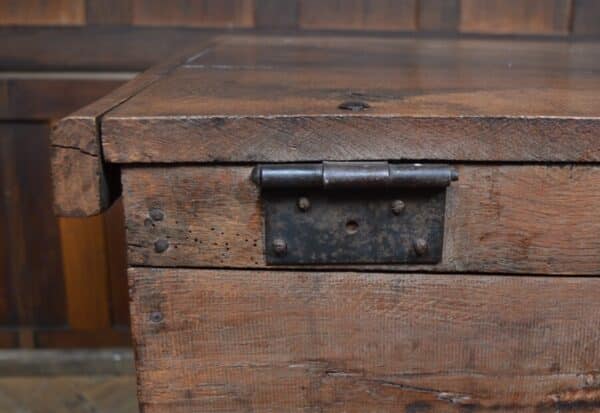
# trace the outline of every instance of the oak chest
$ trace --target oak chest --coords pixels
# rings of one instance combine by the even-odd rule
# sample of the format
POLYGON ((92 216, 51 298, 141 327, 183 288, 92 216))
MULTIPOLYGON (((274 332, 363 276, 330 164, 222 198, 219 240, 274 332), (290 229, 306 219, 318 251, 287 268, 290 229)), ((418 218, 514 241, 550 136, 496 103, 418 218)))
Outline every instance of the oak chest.
POLYGON ((600 411, 600 150, 600 45, 593 43, 502 40, 223 36, 145 73, 111 95, 59 122, 52 136, 56 210, 62 216, 94 215, 121 195, 125 206, 132 319, 141 407, 144 412, 328 412, 600 411))

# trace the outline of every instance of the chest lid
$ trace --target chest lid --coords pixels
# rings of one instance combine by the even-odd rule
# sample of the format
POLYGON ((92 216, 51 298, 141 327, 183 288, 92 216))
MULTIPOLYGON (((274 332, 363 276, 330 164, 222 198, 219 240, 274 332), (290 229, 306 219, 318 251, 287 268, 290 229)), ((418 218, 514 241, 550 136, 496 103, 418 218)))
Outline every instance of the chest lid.
POLYGON ((399 38, 226 36, 187 57, 140 91, 105 114, 101 122, 103 154, 108 162, 281 162, 333 160, 383 160, 387 159, 481 161, 596 161, 600 160, 600 45, 591 42, 478 40, 472 39, 417 39, 399 38))

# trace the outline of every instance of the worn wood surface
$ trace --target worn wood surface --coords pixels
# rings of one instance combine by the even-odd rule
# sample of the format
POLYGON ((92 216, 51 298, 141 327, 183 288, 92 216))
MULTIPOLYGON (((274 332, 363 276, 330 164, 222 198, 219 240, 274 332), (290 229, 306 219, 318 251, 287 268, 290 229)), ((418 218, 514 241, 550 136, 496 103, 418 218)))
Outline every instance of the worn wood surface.
POLYGON ((229 162, 340 159, 445 159, 479 161, 599 161, 600 153, 596 138, 600 132, 600 43, 523 42, 518 44, 505 41, 296 37, 222 37, 217 46, 194 58, 108 113, 102 121, 103 148, 106 159, 111 162, 229 162), (339 104, 350 99, 368 102, 372 107, 364 112, 350 112, 339 109, 339 104))
POLYGON ((137 268, 129 271, 132 294, 133 333, 137 344, 137 365, 140 403, 145 412, 217 412, 268 411, 380 412, 384 411, 505 412, 595 411, 598 407, 598 328, 600 280, 592 278, 564 278, 409 274, 217 271, 137 268))
POLYGON ((136 93, 148 87, 170 71, 190 55, 183 51, 185 58, 178 55, 168 62, 159 64, 108 95, 61 120, 55 127, 51 136, 52 154, 52 171, 54 190, 54 210, 58 216, 88 216, 96 214, 108 207, 116 194, 117 189, 110 188, 111 172, 106 169, 100 146, 100 119, 111 109, 129 99, 136 93))
POLYGON ((442 31, 447 32, 453 32, 457 30, 460 16, 460 0, 419 0, 419 30, 438 32, 442 31))
MULTIPOLYGON (((445 236, 442 262, 438 265, 421 267, 431 271, 579 274, 600 275, 600 210, 596 207, 600 202, 600 168, 588 166, 567 167, 482 165, 458 167, 460 179, 448 188, 445 216, 445 236)), ((133 265, 193 267, 265 267, 263 225, 259 191, 250 179, 251 167, 205 167, 182 166, 178 167, 128 168, 122 171, 129 261, 133 265), (168 240, 169 248, 162 253, 155 252, 154 243, 160 239, 168 240), (152 219, 150 212, 153 208, 162 211, 162 220, 152 219)), ((396 269, 407 270, 407 265, 396 269)))

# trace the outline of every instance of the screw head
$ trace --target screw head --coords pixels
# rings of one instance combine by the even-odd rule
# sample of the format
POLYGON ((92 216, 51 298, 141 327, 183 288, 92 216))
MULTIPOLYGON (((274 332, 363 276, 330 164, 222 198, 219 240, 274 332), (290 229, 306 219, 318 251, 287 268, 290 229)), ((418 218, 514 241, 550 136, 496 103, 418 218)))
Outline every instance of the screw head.
POLYGON ((414 241, 414 245, 413 246, 414 250, 417 255, 421 256, 426 254, 428 250, 428 244, 426 240, 421 238, 419 238, 414 241))
POLYGON ((282 239, 279 238, 274 240, 272 244, 273 248, 274 251, 276 255, 281 256, 285 255, 287 252, 287 243, 282 239))
POLYGON ((150 314, 150 321, 154 323, 158 323, 162 322, 163 318, 163 317, 162 313, 158 311, 155 311, 150 314))
POLYGON ((309 210, 311 205, 310 200, 306 197, 300 197, 297 202, 297 206, 300 211, 305 212, 309 210))
POLYGON ((353 112, 358 111, 362 111, 371 107, 368 103, 360 101, 345 101, 347 102, 342 102, 338 107, 339 109, 353 111, 353 112))
POLYGON ((152 220, 157 221, 161 221, 164 219, 164 215, 163 211, 158 208, 151 208, 149 211, 149 215, 152 220))
POLYGON ((165 239, 158 239, 154 244, 154 246, 155 252, 160 253, 161 253, 167 250, 169 246, 169 244, 167 240, 165 239))
POLYGON ((396 215, 398 215, 402 213, 402 212, 405 208, 405 204, 403 201, 399 200, 396 200, 392 202, 392 208, 391 206, 392 212, 396 215))

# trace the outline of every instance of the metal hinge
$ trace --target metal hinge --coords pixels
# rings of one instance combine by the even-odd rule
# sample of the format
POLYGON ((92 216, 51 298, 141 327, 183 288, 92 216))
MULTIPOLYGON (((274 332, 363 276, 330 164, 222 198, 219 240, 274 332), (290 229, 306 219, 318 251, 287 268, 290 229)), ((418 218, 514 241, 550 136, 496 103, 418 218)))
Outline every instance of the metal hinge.
POLYGON ((324 162, 305 164, 272 164, 255 166, 251 178, 261 189, 265 219, 266 258, 268 264, 399 264, 436 263, 441 259, 442 251, 446 186, 458 179, 457 171, 446 165, 398 164, 383 162, 324 162))

